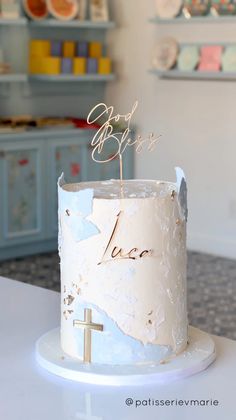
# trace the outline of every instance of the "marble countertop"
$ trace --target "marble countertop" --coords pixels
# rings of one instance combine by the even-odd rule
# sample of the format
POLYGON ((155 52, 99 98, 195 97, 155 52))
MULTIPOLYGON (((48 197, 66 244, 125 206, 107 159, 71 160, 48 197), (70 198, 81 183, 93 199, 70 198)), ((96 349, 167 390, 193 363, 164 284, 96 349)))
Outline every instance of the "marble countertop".
POLYGON ((0 277, 0 419, 7 420, 73 420, 79 419, 90 420, 134 420, 148 419, 183 420, 191 418, 191 420, 211 420, 234 419, 235 410, 236 342, 231 340, 214 336, 217 352, 217 360, 204 372, 183 380, 153 387, 123 387, 117 388, 85 385, 69 381, 49 374, 36 364, 34 350, 36 340, 47 331, 59 325, 60 315, 60 295, 55 292, 0 277), (213 401, 218 401, 217 405, 213 405, 213 401))

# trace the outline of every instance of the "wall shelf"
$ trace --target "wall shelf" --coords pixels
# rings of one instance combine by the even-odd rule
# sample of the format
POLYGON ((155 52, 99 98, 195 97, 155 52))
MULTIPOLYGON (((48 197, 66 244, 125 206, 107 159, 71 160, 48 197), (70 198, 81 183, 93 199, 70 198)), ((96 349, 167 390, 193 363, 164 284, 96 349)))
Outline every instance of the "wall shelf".
POLYGON ((58 83, 63 82, 102 82, 111 81, 115 79, 115 75, 113 74, 106 75, 94 74, 89 74, 78 76, 67 74, 69 75, 64 75, 60 74, 62 75, 33 75, 29 76, 29 81, 32 82, 54 82, 58 83))
POLYGON ((34 28, 64 28, 91 29, 110 29, 115 27, 115 22, 111 21, 101 22, 94 22, 90 20, 79 21, 79 20, 64 21, 51 18, 50 19, 46 19, 41 21, 29 21, 28 26, 34 28))
POLYGON ((0 77, 0 83, 6 83, 23 82, 27 82, 27 75, 25 74, 1 74, 0 77))
POLYGON ((156 17, 148 19, 150 20, 148 21, 154 24, 178 24, 203 23, 236 23, 236 15, 224 16, 214 16, 210 15, 202 16, 197 16, 189 18, 187 18, 181 15, 181 16, 175 18, 167 19, 156 17))
POLYGON ((0 75, 0 83, 16 83, 21 82, 19 83, 34 82, 54 82, 58 83, 63 82, 105 82, 112 81, 116 78, 114 73, 108 75, 92 74, 86 74, 82 76, 77 76, 68 74, 67 76, 62 74, 58 75, 37 75, 17 74, 6 74, 0 75))
POLYGON ((155 70, 154 69, 150 70, 151 73, 157 75, 159 78, 164 79, 177 79, 198 80, 211 80, 232 81, 236 81, 236 72, 225 72, 219 71, 219 72, 197 71, 181 71, 176 69, 165 71, 155 70))
POLYGON ((22 17, 21 17, 17 19, 6 19, 0 18, 0 27, 3 26, 26 26, 28 21, 26 18, 22 17))
POLYGON ((35 21, 22 17, 16 19, 4 19, 0 18, 0 26, 28 26, 31 28, 67 28, 67 29, 71 28, 76 29, 74 28, 81 29, 111 29, 115 27, 115 22, 113 21, 99 22, 95 22, 90 20, 86 20, 82 21, 76 20, 64 21, 51 18, 40 21, 35 21))

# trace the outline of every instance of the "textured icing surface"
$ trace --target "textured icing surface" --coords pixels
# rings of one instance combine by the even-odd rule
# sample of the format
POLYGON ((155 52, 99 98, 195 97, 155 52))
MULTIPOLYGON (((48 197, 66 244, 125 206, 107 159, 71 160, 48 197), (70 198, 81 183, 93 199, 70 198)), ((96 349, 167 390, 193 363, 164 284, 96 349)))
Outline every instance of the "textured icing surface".
MULTIPOLYGON (((166 195, 176 188, 175 183, 169 183, 160 181, 148 180, 127 180, 123 182, 123 194, 124 198, 141 198, 160 197, 166 195)), ((66 184, 63 186, 63 190, 66 191, 76 192, 88 189, 94 189, 94 198, 115 199, 115 198, 120 199, 121 197, 121 183, 117 180, 107 180, 109 181, 93 182, 88 182, 73 184, 66 184)))
MULTIPOLYGON (((61 192, 61 197, 59 209, 59 213, 66 215, 65 220, 66 223, 70 229, 76 241, 84 240, 94 235, 99 233, 99 231, 95 225, 91 221, 87 220, 87 216, 88 216, 92 213, 93 203, 93 196, 94 192, 92 188, 86 188, 73 193, 73 195, 69 195, 67 192, 62 189, 61 192)), ((59 185, 63 180, 63 175, 59 181, 59 185)))
MULTIPOLYGON (((142 345, 141 342, 123 334, 114 321, 106 315, 106 313, 100 310, 94 305, 85 302, 79 297, 72 306, 74 311, 73 318, 81 320, 84 316, 84 308, 92 309, 93 317, 93 322, 103 325, 103 332, 95 331, 92 334, 92 360, 97 363, 125 364, 140 363, 157 363, 166 358, 172 353, 170 347, 162 346, 157 346, 152 344, 142 345)), ((73 355, 74 357, 78 357, 78 353, 82 360, 84 341, 84 333, 82 329, 78 329, 74 330, 73 324, 69 322, 66 332, 68 338, 63 340, 63 350, 67 353, 71 353, 72 349, 76 349, 73 355)))
MULTIPOLYGON (((79 300, 87 307, 94 307, 93 316, 99 317, 108 329, 102 333, 93 331, 94 361, 111 363, 111 350, 114 354, 114 346, 118 346, 114 356, 117 363, 143 362, 161 358, 169 352, 170 347, 176 354, 185 348, 187 341, 186 280, 186 222, 179 198, 177 184, 153 181, 126 181, 124 187, 124 198, 120 199, 120 181, 110 181, 97 183, 67 184, 62 187, 62 181, 59 186, 59 219, 61 235, 61 275, 63 296, 62 303, 62 345, 64 350, 73 356, 82 357, 81 341, 84 334, 73 327, 73 320, 77 317, 83 318, 79 300), (86 216, 86 220, 92 223, 98 233, 83 240, 76 240, 73 231, 74 220, 71 225, 67 222, 68 216, 64 209, 75 211, 73 195, 89 189, 93 190, 92 210, 90 215, 86 216), (101 355, 102 347, 108 345, 112 349, 106 353, 106 357, 101 355), (73 303, 65 297, 69 295, 73 296, 73 303), (138 353, 140 357, 132 350, 142 348, 138 353), (107 330, 111 334, 108 341, 107 330), (119 338, 120 347, 116 344, 119 338), (126 352, 128 357, 123 359, 126 352)), ((78 216, 80 212, 78 204, 78 216)))

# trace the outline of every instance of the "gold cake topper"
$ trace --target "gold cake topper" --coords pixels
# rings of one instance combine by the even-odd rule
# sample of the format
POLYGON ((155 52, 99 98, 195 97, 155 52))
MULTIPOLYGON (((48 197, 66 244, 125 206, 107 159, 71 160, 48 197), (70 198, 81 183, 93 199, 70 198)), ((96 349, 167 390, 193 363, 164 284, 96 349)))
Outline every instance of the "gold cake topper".
POLYGON ((136 101, 133 106, 131 112, 124 114, 114 114, 114 106, 108 106, 104 103, 97 104, 90 112, 87 118, 87 124, 93 124, 105 118, 105 120, 94 136, 91 142, 91 145, 93 149, 92 154, 92 158, 95 162, 102 163, 107 163, 119 157, 121 189, 122 189, 123 179, 123 164, 122 157, 125 151, 129 147, 135 147, 135 152, 140 153, 146 145, 147 150, 151 152, 154 148, 160 137, 160 135, 156 137, 151 133, 145 138, 139 135, 137 138, 132 138, 131 133, 132 133, 131 124, 132 118, 138 106, 138 101, 136 101), (113 143, 115 150, 113 154, 106 158, 101 156, 106 145, 111 142, 113 143), (115 124, 124 124, 124 128, 116 131, 115 124))

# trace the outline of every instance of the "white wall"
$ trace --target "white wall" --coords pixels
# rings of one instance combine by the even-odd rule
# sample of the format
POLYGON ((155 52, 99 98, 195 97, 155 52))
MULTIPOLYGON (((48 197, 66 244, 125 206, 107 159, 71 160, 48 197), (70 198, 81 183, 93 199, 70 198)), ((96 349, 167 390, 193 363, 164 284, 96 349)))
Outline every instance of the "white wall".
POLYGON ((155 14, 154 0, 143 1, 131 0, 114 0, 114 13, 119 26, 109 37, 111 52, 115 60, 118 74, 118 81, 109 85, 106 100, 108 104, 114 104, 119 112, 128 112, 136 98, 140 102, 136 117, 136 122, 142 134, 152 131, 162 134, 161 142, 154 153, 136 156, 136 177, 174 180, 174 166, 178 165, 184 168, 187 176, 189 191, 189 209, 188 244, 190 249, 236 258, 236 82, 192 81, 163 81, 148 73, 151 53, 156 39, 162 36, 171 35, 183 42, 225 41, 236 42, 236 25, 231 23, 179 24, 157 26, 148 23, 148 18, 155 14))

